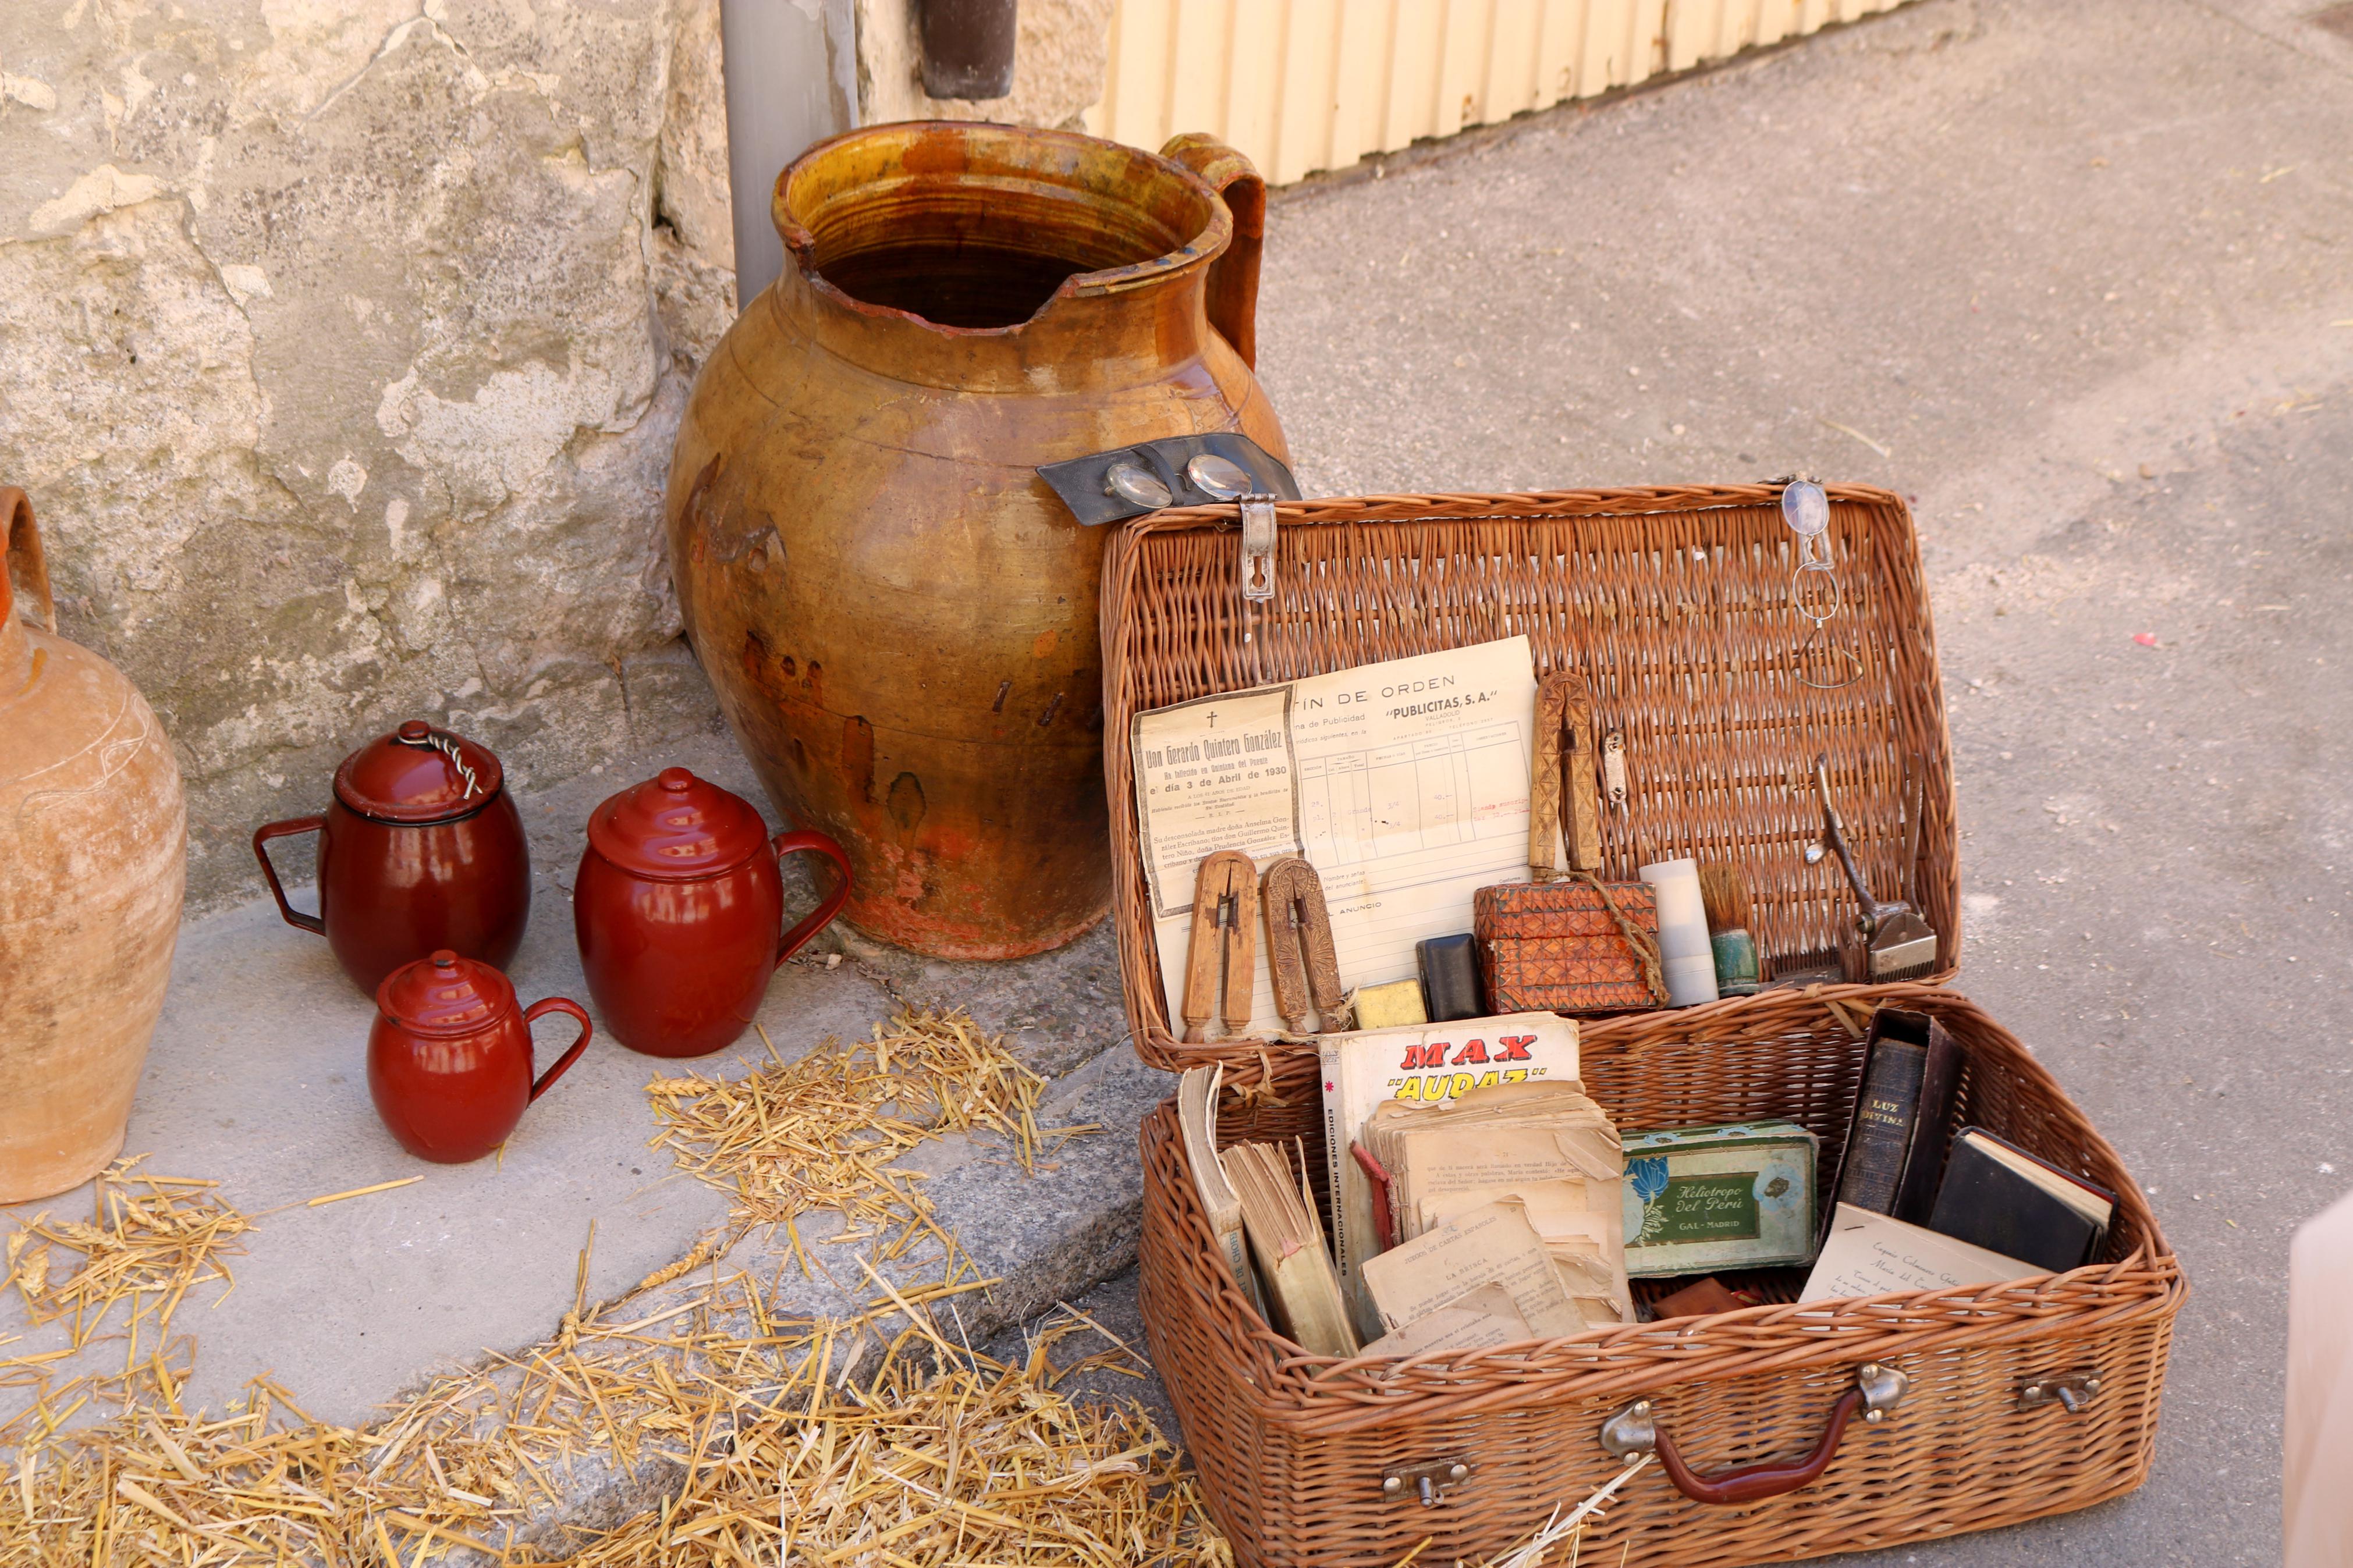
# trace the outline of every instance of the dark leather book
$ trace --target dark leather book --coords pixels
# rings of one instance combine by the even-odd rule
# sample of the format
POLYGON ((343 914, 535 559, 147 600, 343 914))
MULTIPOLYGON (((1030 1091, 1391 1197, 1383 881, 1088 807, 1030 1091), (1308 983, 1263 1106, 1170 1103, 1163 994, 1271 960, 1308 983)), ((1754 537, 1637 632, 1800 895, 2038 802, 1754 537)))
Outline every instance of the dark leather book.
MULTIPOLYGON (((1956 1040, 1942 1024, 1926 1015, 1904 1014, 1905 1020, 1917 1020, 1917 1037, 1925 1046, 1926 1055, 1913 1131, 1892 1215, 1911 1224, 1926 1225, 1933 1209, 1954 1131, 1954 1120, 1963 1055, 1956 1040)), ((1897 1009, 1881 1009, 1883 1015, 1898 1013, 1897 1009)))
POLYGON ((1466 933, 1423 940, 1418 943, 1417 953, 1429 1022, 1436 1023, 1483 1016, 1487 1014, 1472 935, 1466 933))
POLYGON ((2095 1262, 2107 1233, 2116 1196, 1979 1128, 1964 1128, 1953 1140, 1928 1228, 2054 1273, 2095 1262))
POLYGON ((1842 1159, 1835 1201, 1879 1214, 1892 1214, 1911 1143, 1927 1054, 1926 1047, 1880 1031, 1876 1016, 1869 1052, 1842 1159))

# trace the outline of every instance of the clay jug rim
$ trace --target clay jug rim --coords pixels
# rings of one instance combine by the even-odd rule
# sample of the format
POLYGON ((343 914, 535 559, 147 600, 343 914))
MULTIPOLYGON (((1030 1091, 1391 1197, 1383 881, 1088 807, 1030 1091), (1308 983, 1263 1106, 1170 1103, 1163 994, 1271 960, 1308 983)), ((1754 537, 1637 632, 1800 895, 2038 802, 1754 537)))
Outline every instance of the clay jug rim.
POLYGON ((944 339, 1000 339, 1016 337, 1043 321, 1064 300, 1119 295, 1206 268, 1231 246, 1235 226, 1230 208, 1217 190, 1182 163, 1155 153, 1079 132, 1014 126, 985 121, 904 121, 852 130, 813 144, 778 174, 772 194, 772 218, 791 262, 809 286, 833 307, 860 317, 902 321, 944 339), (818 171, 858 148, 896 142, 904 151, 939 140, 997 152, 1009 167, 1019 165, 1044 182, 1083 189, 1088 182, 1069 176, 1090 162, 1126 161, 1181 188, 1202 203, 1205 220, 1188 240, 1166 251, 1119 265, 1071 273, 1024 320, 1001 325, 956 327, 913 311, 858 298, 826 277, 817 259, 819 237, 801 217, 796 186, 815 178, 818 171), (1008 155, 1023 150, 1033 154, 1026 160, 1008 155))

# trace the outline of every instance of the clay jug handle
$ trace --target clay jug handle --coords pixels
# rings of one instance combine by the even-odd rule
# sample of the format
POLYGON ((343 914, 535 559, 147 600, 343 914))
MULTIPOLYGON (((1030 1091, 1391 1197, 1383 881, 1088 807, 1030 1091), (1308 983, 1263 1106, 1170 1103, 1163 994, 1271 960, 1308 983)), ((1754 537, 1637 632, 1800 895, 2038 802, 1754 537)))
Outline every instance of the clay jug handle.
POLYGON ((530 1093, 530 1100, 534 1101, 577 1060, 590 1041, 594 1030, 586 1011, 572 1001, 559 997, 543 1000, 529 1007, 522 1016, 526 1032, 533 1022, 551 1012, 562 1012, 576 1019, 580 1026, 580 1032, 572 1046, 533 1082, 530 1093))
POLYGON ((41 540, 28 495, 20 487, 0 487, 0 626, 9 619, 14 599, 13 579, 22 583, 37 602, 43 629, 53 635, 57 632, 56 611, 41 540))
POLYGON ((1211 324, 1230 343, 1246 365, 1255 368, 1255 312, 1265 225, 1266 182, 1244 155, 1208 133, 1194 132, 1175 136, 1162 149, 1161 155, 1181 164, 1209 184, 1223 198, 1232 216, 1233 237, 1227 249, 1211 266, 1208 273, 1207 311, 1211 324))
POLYGON ((324 935, 323 903, 321 915, 313 916, 296 910, 290 905, 264 845, 270 839, 322 830, 326 820, 322 815, 269 823, 256 830, 252 841, 255 853, 286 922, 314 933, 324 935))
POLYGON ((850 863, 844 848, 829 837, 813 830, 796 830, 777 834, 771 846, 779 861, 786 854, 806 851, 820 852, 833 861, 839 873, 839 884, 813 912, 784 933, 779 944, 776 963, 779 966, 834 920, 847 900, 853 884, 850 863))

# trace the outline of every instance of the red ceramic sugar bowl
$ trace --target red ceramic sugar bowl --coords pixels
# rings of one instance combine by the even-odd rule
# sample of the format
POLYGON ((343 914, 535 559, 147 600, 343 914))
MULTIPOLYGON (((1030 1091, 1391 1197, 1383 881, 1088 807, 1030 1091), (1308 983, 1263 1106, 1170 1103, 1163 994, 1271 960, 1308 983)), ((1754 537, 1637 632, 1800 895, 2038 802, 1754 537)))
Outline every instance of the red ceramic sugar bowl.
POLYGON ((368 1082, 379 1117, 406 1150, 420 1158, 445 1163, 467 1163, 490 1153, 509 1137, 526 1109, 577 1060, 592 1038, 587 1013, 568 998, 549 998, 520 1010, 512 985, 496 968, 445 949, 393 972, 377 989, 378 1016, 370 1033, 367 1058, 368 1082), (581 1025, 578 1037, 555 1062, 533 1080, 531 1023, 552 1011, 567 1014, 581 1025))
POLYGON ((392 971, 442 948, 503 968, 519 948, 528 918, 531 887, 528 850, 520 814, 503 787, 501 763, 490 751, 472 741, 414 719, 352 752, 334 773, 332 799, 325 814, 271 823, 254 833, 253 847, 286 922, 325 936, 341 966, 364 993, 372 994, 392 971), (317 874, 320 913, 312 916, 290 906, 264 845, 271 838, 318 831, 317 874))
POLYGON ((847 854, 836 841, 816 831, 785 832, 771 838, 757 810, 740 796, 674 766, 606 800, 593 814, 574 893, 575 927, 588 987, 609 1034, 635 1051, 670 1058, 701 1056, 727 1047, 748 1027, 775 970, 834 919, 849 894, 851 872, 847 854), (779 862, 784 854, 818 852, 833 863, 836 884, 815 911, 779 936, 784 910, 779 862))

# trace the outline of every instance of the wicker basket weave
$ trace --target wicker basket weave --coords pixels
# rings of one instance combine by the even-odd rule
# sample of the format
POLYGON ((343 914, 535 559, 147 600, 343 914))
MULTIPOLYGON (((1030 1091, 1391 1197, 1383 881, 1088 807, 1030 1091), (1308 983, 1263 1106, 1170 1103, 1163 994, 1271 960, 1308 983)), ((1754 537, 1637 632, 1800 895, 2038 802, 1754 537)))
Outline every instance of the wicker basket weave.
POLYGON ((1752 931, 1767 955, 1834 949, 1854 922, 1854 900, 1831 858, 1809 867, 1801 851, 1820 834, 1810 768, 1825 752, 1852 845, 1875 892, 1885 898, 1903 885, 1900 801, 1906 754, 1925 759, 1927 786, 1919 884, 1928 921, 1939 934, 1938 977, 1950 975, 1960 952, 1957 842, 1943 701, 1916 542, 1901 499, 1868 487, 1833 487, 1825 547, 1840 575, 1844 612, 1829 625, 1864 661, 1868 678, 1837 691, 1801 685, 1794 665, 1811 626, 1790 603, 1795 538, 1782 522, 1775 487, 1757 485, 1511 495, 1365 498, 1280 504, 1274 602, 1249 607, 1240 595, 1234 510, 1179 508, 1138 519, 1110 542, 1103 577, 1105 761, 1113 836, 1113 903, 1129 1020, 1145 1059, 1165 1069, 1254 1054, 1254 1041, 1183 1046, 1169 1030, 1133 806, 1130 719, 1177 701, 1526 633, 1543 675, 1575 668, 1591 685, 1597 731, 1624 732, 1631 790, 1627 811, 1603 813, 1604 879, 1633 881, 1640 863, 1681 856, 1739 863, 1747 874, 1752 931))
MULTIPOLYGON (((2187 1285, 2136 1183, 2043 1068, 1973 1003, 1926 984, 1785 991, 1587 1025, 1581 1069, 1588 1089, 1621 1126, 1655 1128, 1781 1116, 1808 1126, 1834 1170, 1862 1068, 1862 1022, 1883 999, 1939 1015, 1965 1052, 1959 1115, 2122 1194, 2101 1264, 2000 1287, 1793 1305, 1618 1328, 1511 1350, 1345 1362, 1311 1356, 1257 1316, 1226 1271, 1187 1172, 1173 1103, 1145 1121, 1142 1299, 1152 1346, 1213 1512, 1245 1565, 1350 1565, 1474 1563, 1515 1545, 1619 1469, 1597 1441, 1601 1422, 1640 1396, 1701 1471, 1791 1458, 1813 1447, 1831 1405, 1873 1361, 1908 1374, 1911 1390, 1882 1425, 1850 1426, 1827 1472, 1797 1492, 1737 1507, 1691 1502, 1655 1467, 1636 1477, 1583 1547, 1588 1562, 1690 1565, 1784 1561, 1947 1535, 2083 1507, 2137 1487, 2148 1468, 2170 1330, 2187 1285), (1470 1468, 1430 1509, 1382 1489, 1388 1468, 1449 1458, 1470 1468), (2081 1411, 2020 1404, 2023 1388, 2073 1373, 2100 1380, 2081 1411)), ((1281 505, 1273 603, 1244 605, 1231 510, 1170 510, 1139 520, 1111 542, 1103 580, 1106 748, 1123 979, 1136 1049, 1155 1067, 1227 1063, 1219 1141, 1302 1138, 1319 1194, 1329 1196, 1313 1049, 1251 1039, 1185 1047, 1170 1034, 1133 813, 1129 719, 1148 708, 1342 668, 1527 633, 1542 673, 1575 667, 1593 687, 1598 727, 1625 732, 1632 799, 1604 822, 1605 878, 1674 854, 1739 862, 1747 872, 1759 945, 1776 954, 1831 949, 1852 925, 1853 900, 1831 863, 1803 863, 1820 825, 1806 779, 1814 754, 1826 752, 1852 845, 1881 895, 1900 888, 1899 793, 1907 752, 1928 765, 1919 898, 1940 937, 1937 981, 1958 963, 1958 886, 1948 745, 1917 544, 1899 498, 1873 489, 1833 488, 1827 545, 1846 597, 1831 630, 1861 657, 1866 679, 1836 692, 1802 685, 1795 659, 1810 625, 1789 603, 1794 552, 1769 486, 1478 496, 1380 497, 1281 505)), ((1788 1275, 1754 1281, 1787 1298, 1788 1275)))
MULTIPOLYGON (((1622 1125, 1649 1127, 1788 1116, 1820 1136, 1825 1169, 1837 1155, 1863 1058, 1852 1022, 1882 998, 1940 1016, 1965 1052, 1961 1115, 2122 1194, 2105 1263, 2004 1286, 1746 1310, 1601 1331, 1517 1350, 1342 1362, 1309 1355, 1255 1315, 1226 1270, 1191 1184, 1172 1105, 1145 1121, 1141 1295, 1151 1347, 1214 1515, 1245 1564, 1388 1568, 1428 1536, 1419 1563, 1480 1562, 1528 1538, 1559 1502, 1579 1500, 1619 1468, 1597 1442, 1601 1422, 1636 1398, 1648 1398, 1688 1460, 1705 1471, 1803 1454, 1820 1436, 1828 1408, 1865 1362, 1894 1366, 1913 1381, 1882 1426, 1852 1426, 1823 1478, 1791 1494, 1740 1508, 1688 1501, 1655 1467, 1636 1478, 1586 1541, 1582 1560, 1676 1567, 1782 1561, 1927 1539, 2081 1508, 2138 1486, 2149 1465, 2171 1326, 2187 1286, 2151 1213, 2116 1156, 2020 1044, 1971 1003, 1936 987, 1910 985, 1767 994, 1731 1008, 1624 1016, 1585 1029, 1582 1074, 1589 1093, 1622 1125), (1470 1478, 1431 1510, 1380 1489, 1388 1467, 1461 1456, 1470 1478), (2017 1406, 2025 1386, 2079 1371, 2101 1379, 2082 1412, 2017 1406)), ((1248 1066, 1220 1108, 1220 1142, 1301 1137, 1323 1190, 1320 1100, 1312 1054, 1278 1046, 1271 1079, 1248 1066)))

